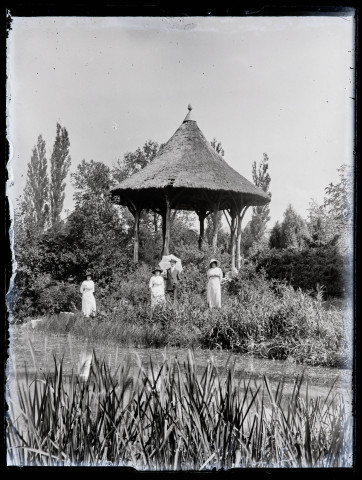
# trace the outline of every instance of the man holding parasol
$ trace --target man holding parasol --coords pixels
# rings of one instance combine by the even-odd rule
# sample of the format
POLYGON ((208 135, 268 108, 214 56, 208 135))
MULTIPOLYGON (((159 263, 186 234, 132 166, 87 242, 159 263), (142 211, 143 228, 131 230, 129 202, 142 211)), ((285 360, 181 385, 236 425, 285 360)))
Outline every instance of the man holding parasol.
POLYGON ((178 290, 178 285, 181 280, 181 276, 180 274, 182 270, 181 260, 172 254, 170 255, 164 256, 159 264, 163 270, 163 274, 165 278, 166 282, 166 290, 175 304, 177 302, 178 290))

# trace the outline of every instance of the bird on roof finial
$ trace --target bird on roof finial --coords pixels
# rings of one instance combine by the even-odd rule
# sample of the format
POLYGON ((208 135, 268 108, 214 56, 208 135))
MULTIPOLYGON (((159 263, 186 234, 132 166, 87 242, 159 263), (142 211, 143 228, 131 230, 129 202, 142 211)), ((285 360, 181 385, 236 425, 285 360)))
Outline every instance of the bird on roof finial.
POLYGON ((192 107, 190 103, 188 106, 188 110, 191 111, 192 109, 192 107))

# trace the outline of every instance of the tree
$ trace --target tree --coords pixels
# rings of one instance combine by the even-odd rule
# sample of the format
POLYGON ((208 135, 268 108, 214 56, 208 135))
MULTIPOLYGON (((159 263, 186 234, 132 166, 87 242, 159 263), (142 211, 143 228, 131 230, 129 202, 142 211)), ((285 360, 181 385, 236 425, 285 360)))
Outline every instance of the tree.
POLYGON ((82 203, 85 198, 89 199, 92 195, 103 200, 109 197, 109 191, 111 187, 115 185, 115 181, 112 177, 110 168, 101 162, 96 162, 93 160, 86 162, 84 158, 81 163, 77 167, 77 171, 71 174, 71 181, 75 189, 74 198, 76 204, 82 203))
POLYGON ((296 213, 291 204, 289 204, 284 214, 284 218, 281 224, 276 223, 271 232, 269 242, 271 248, 290 248, 300 250, 307 246, 310 240, 310 236, 307 225, 303 218, 298 214, 296 213))
POLYGON ((338 243, 341 252, 350 254, 352 246, 352 236, 354 207, 353 203, 354 187, 354 179, 352 166, 343 165, 338 169, 340 180, 337 184, 330 183, 325 189, 326 194, 322 205, 318 205, 314 200, 311 201, 309 211, 308 226, 312 239, 317 244, 325 244, 323 245, 338 243))
MULTIPOLYGON (((216 250, 218 241, 218 236, 221 229, 221 220, 223 212, 217 208, 220 206, 215 202, 214 208, 209 217, 207 217, 207 233, 209 237, 209 244, 211 244, 214 251, 216 250)), ((224 150, 222 147, 221 142, 219 142, 214 138, 210 143, 211 145, 219 155, 224 156, 224 150)))
MULTIPOLYGON (((120 182, 124 180, 135 173, 136 173, 152 162, 159 150, 159 144, 151 140, 147 140, 141 149, 139 146, 134 152, 128 152, 124 154, 123 159, 118 159, 111 172, 115 181, 120 182)), ((154 231, 157 232, 159 228, 159 221, 158 216, 155 212, 151 215, 147 212, 143 212, 140 217, 145 223, 152 224, 154 231)))
MULTIPOLYGON (((261 206, 254 206, 252 209, 252 215, 250 229, 251 234, 255 241, 258 241, 265 233, 267 223, 270 219, 270 211, 269 204, 261 206)), ((269 165, 268 164, 269 159, 266 153, 263 153, 263 160, 259 164, 258 168, 255 160, 253 163, 252 172, 253 181, 256 186, 261 189, 271 197, 271 193, 269 189, 271 178, 268 172, 269 165)))
POLYGON ((38 233, 42 233, 47 224, 49 217, 49 182, 47 174, 47 165, 45 141, 43 140, 42 135, 38 135, 37 143, 33 148, 31 159, 28 165, 26 185, 25 184, 23 199, 20 205, 20 210, 26 224, 31 230, 32 234, 38 233))
POLYGON ((271 230, 269 240, 269 244, 270 248, 274 248, 279 249, 284 248, 282 230, 281 224, 277 221, 271 230))
POLYGON ((110 200, 109 189, 115 182, 111 175, 110 168, 101 162, 82 160, 75 173, 71 174, 71 180, 75 190, 74 196, 75 204, 75 209, 68 218, 67 225, 67 237, 65 249, 71 250, 74 256, 73 271, 67 273, 75 274, 88 268, 92 269, 94 277, 104 284, 122 264, 126 264, 125 255, 129 253, 127 245, 130 239, 126 222, 120 214, 120 208, 110 200))
POLYGON ((318 246, 326 245, 334 242, 339 236, 339 221, 332 215, 330 215, 324 205, 318 205, 316 201, 312 199, 310 202, 308 212, 308 223, 307 223, 313 245, 318 246))
MULTIPOLYGON (((261 206, 256 206, 252 207, 252 216, 250 221, 245 227, 243 232, 242 247, 244 254, 248 254, 249 250, 255 242, 258 243, 263 237, 265 233, 267 224, 270 219, 270 211, 269 204, 261 206)), ((254 184, 265 192, 271 197, 271 193, 269 189, 271 178, 268 172, 269 165, 268 164, 269 159, 266 153, 263 153, 263 159, 257 167, 256 161, 253 162, 252 169, 252 175, 254 184)))
POLYGON ((122 160, 118 158, 116 165, 113 167, 112 172, 113 178, 118 182, 122 181, 143 168, 147 165, 152 162, 156 155, 159 149, 158 143, 151 140, 148 140, 143 146, 142 148, 137 148, 135 152, 131 152, 125 153, 122 160))
POLYGON ((341 230, 351 229, 353 224, 353 216, 354 210, 353 206, 354 182, 353 167, 343 164, 338 170, 340 179, 339 183, 335 184, 331 183, 325 188, 326 196, 324 200, 324 206, 327 210, 329 214, 337 220, 340 231, 341 230))
POLYGON ((60 216, 63 206, 65 195, 64 191, 66 185, 65 180, 70 166, 71 160, 69 153, 70 142, 67 130, 58 123, 57 122, 56 131, 56 136, 50 161, 51 165, 50 178, 50 198, 51 222, 52 226, 57 225, 60 220, 60 216))

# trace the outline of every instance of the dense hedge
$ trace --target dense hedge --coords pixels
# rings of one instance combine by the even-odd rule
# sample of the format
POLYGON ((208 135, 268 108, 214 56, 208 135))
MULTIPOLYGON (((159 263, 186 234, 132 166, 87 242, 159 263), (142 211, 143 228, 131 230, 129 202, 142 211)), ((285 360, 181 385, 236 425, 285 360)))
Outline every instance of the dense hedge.
POLYGON ((349 289, 346 279, 350 277, 348 274, 352 265, 351 259, 342 256, 337 246, 323 246, 319 247, 304 249, 299 251, 288 249, 273 249, 266 251, 255 259, 257 263, 257 270, 264 269, 268 277, 280 280, 285 280, 295 288, 300 288, 305 291, 314 291, 323 286, 326 296, 331 297, 343 297, 348 293, 349 289))

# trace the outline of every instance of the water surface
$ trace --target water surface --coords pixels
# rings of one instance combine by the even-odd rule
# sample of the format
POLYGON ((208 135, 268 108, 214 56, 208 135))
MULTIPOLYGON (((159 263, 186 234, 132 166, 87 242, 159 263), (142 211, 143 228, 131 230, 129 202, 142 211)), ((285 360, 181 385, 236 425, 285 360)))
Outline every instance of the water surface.
MULTIPOLYGON (((73 371, 78 372, 78 364, 81 353, 94 351, 99 360, 105 360, 112 370, 127 360, 135 367, 137 363, 137 356, 147 366, 152 358, 152 364, 157 366, 161 365, 165 357, 171 360, 176 357, 181 364, 187 359, 187 348, 126 348, 113 344, 104 344, 94 343, 68 335, 45 335, 41 332, 25 326, 12 328, 10 342, 8 367, 7 371, 8 377, 14 377, 15 371, 18 376, 23 374, 25 363, 29 372, 51 372, 54 368, 54 356, 58 361, 63 359, 64 374, 69 374, 73 371), (31 345, 33 349, 33 356, 31 352, 31 345)), ((332 387, 334 392, 341 392, 345 398, 350 401, 352 393, 352 370, 320 367, 313 367, 295 364, 287 361, 263 359, 220 350, 195 349, 194 353, 197 366, 201 372, 211 359, 218 367, 222 375, 226 365, 233 365, 235 378, 251 378, 256 381, 261 380, 265 375, 274 386, 283 379, 286 385, 286 391, 291 390, 295 380, 298 376, 303 375, 305 385, 308 384, 308 394, 314 396, 326 396, 332 387)))

